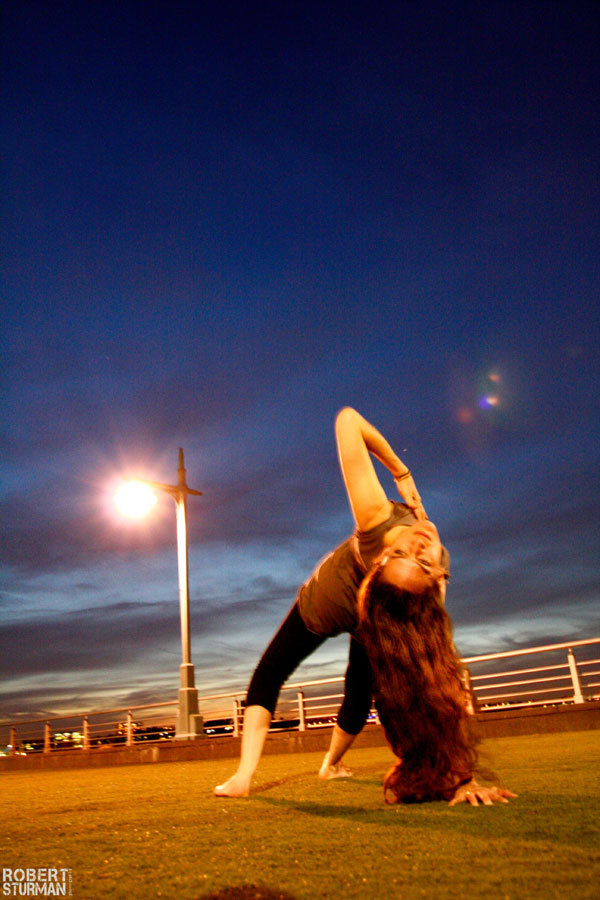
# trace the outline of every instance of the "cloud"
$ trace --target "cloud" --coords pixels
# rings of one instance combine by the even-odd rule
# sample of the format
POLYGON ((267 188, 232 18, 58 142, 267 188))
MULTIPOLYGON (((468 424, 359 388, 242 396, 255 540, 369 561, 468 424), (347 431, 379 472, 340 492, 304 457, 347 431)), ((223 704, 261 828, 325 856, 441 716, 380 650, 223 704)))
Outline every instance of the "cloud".
POLYGON ((112 606, 79 610, 61 615, 1 625, 0 638, 5 649, 12 648, 10 656, 4 651, 0 671, 4 677, 46 672, 96 671, 102 669, 117 669, 126 661, 128 666, 142 656, 155 653, 160 645, 172 641, 178 630, 178 610, 163 603, 151 604, 119 603, 112 606))

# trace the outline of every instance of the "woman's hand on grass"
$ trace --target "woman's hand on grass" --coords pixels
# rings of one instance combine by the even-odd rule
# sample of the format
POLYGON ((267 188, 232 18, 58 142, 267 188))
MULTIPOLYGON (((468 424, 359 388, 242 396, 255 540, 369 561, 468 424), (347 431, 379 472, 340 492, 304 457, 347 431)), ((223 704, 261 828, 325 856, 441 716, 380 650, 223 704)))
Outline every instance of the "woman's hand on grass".
POLYGON ((483 787, 473 780, 468 783, 458 788, 453 799, 449 802, 449 806, 453 806, 463 802, 468 803, 473 806, 478 806, 480 802, 484 805, 490 806, 495 803, 508 803, 509 798, 516 798, 518 795, 508 790, 494 786, 488 787, 483 787))

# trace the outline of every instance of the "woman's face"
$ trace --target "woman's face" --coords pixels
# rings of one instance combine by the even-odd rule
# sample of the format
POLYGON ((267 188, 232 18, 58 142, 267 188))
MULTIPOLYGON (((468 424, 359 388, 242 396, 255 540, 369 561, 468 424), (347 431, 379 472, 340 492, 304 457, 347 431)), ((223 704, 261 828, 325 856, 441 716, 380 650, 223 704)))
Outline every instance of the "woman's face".
POLYGON ((415 593, 421 593, 437 582, 444 582, 446 573, 441 565, 442 547, 436 527, 432 522, 426 520, 417 522, 403 529, 389 547, 384 552, 382 560, 382 579, 402 589, 415 593))

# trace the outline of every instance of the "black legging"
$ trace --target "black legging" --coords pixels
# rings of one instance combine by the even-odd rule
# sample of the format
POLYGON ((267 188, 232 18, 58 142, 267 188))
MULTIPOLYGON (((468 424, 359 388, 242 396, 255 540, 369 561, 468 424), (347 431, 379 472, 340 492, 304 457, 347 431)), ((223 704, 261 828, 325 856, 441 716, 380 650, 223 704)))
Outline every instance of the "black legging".
MULTIPOLYGON (((250 683, 247 696, 247 705, 259 705, 274 713, 281 687, 301 662, 321 645, 327 639, 306 629, 296 602, 261 658, 250 683)), ((348 665, 345 676, 345 689, 344 698, 337 717, 337 722, 340 728, 350 734, 358 734, 365 724, 371 707, 372 695, 372 679, 370 665, 364 648, 356 639, 351 638, 348 665)))

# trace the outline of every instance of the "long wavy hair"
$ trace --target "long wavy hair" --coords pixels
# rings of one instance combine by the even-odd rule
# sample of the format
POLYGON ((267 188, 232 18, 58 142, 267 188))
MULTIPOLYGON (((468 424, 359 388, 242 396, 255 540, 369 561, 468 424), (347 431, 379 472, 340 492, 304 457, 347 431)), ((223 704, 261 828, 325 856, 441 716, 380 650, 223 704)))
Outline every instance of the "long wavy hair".
POLYGON ((373 670, 376 705, 387 739, 399 761, 384 778, 384 796, 387 803, 450 800, 459 786, 471 779, 477 761, 476 740, 469 725, 468 696, 461 678, 461 666, 452 640, 452 623, 444 607, 439 587, 433 585, 421 594, 410 593, 383 581, 380 568, 375 568, 364 580, 358 595, 359 621, 358 638, 365 647, 373 670))

